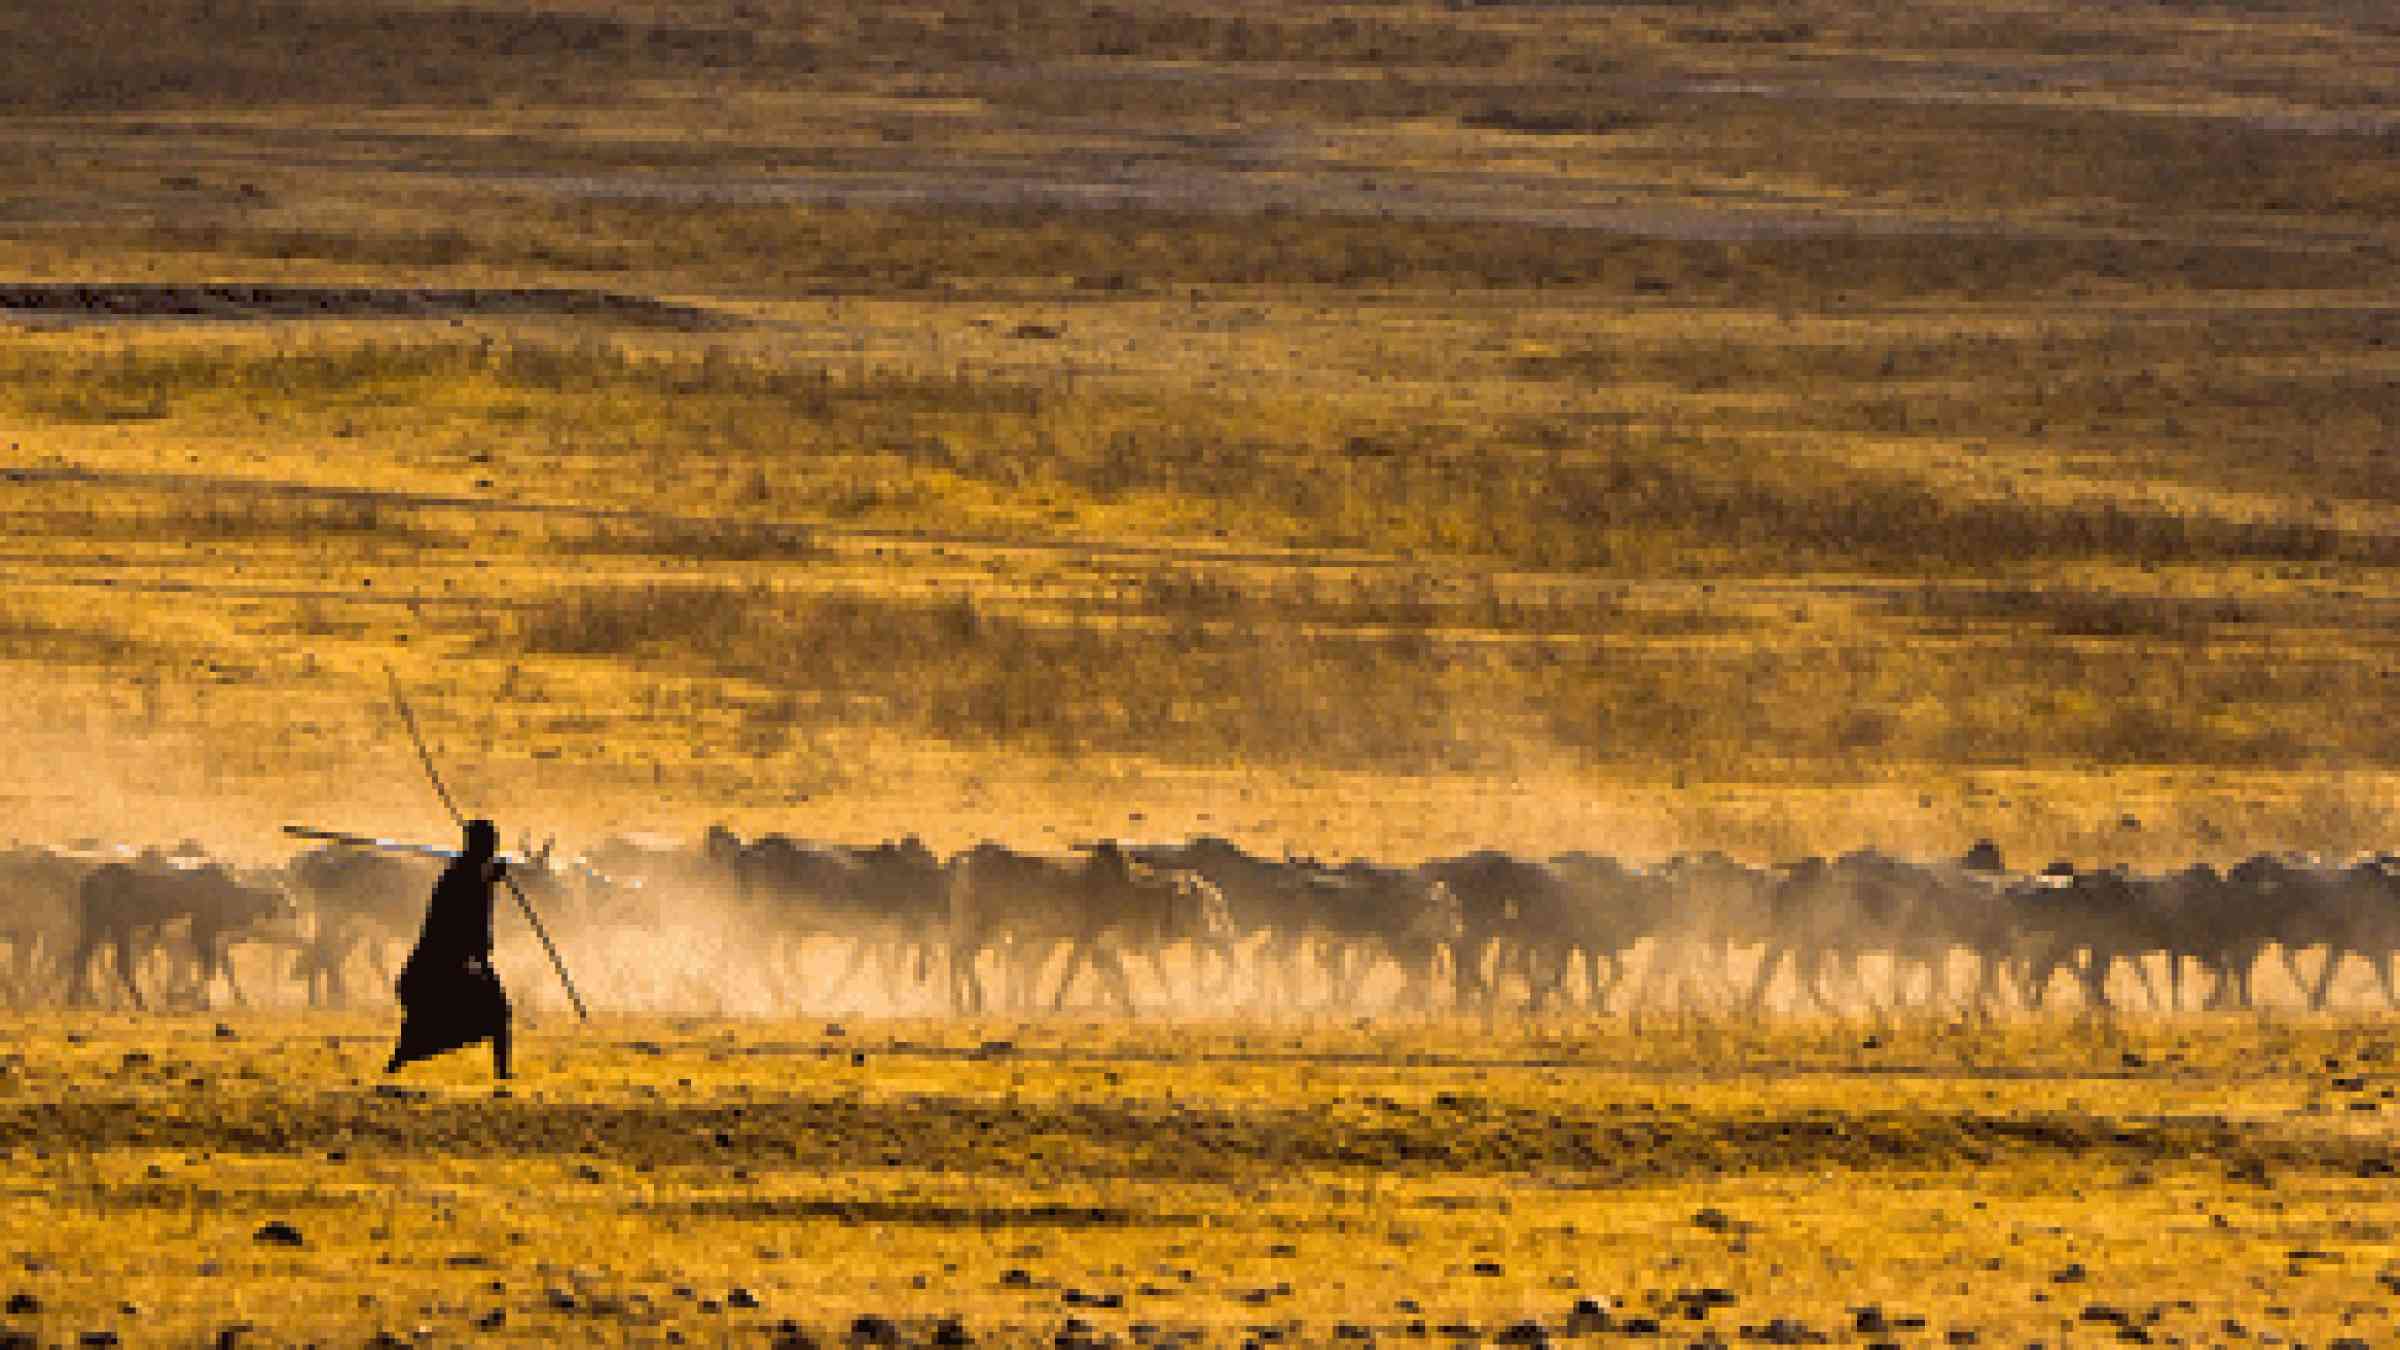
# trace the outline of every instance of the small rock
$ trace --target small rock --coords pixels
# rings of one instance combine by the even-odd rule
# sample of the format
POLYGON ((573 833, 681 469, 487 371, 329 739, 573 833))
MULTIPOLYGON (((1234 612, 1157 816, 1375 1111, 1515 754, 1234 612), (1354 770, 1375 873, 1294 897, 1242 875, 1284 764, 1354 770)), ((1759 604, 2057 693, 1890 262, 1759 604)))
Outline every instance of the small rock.
POLYGON ((1478 1276, 1495 1277, 1502 1275, 1504 1271, 1501 1263, 1492 1261, 1479 1261, 1474 1263, 1471 1268, 1472 1273, 1478 1276))
POLYGON ((745 1287, 737 1286, 730 1290, 723 1300, 728 1307, 745 1310, 753 1310, 762 1306, 757 1294, 745 1287))
POLYGON ((2084 1282, 2088 1277, 2088 1273, 2080 1263, 2071 1263, 2052 1274, 2050 1278, 2054 1284, 2068 1284, 2084 1282))
POLYGON ((1700 1228, 1714 1232, 1723 1232, 1730 1231, 1737 1227, 1737 1221, 1724 1212, 1713 1207, 1706 1207, 1696 1212, 1693 1217, 1693 1223, 1700 1228))
POLYGON ((215 1025, 214 1034, 215 1038, 222 1041, 229 1041, 237 1039, 237 1033, 230 1025, 220 1022, 215 1025))
POLYGON ((80 1334, 77 1342, 80 1347, 112 1347, 120 1344, 120 1339, 113 1330, 90 1330, 80 1334))
POLYGON ((483 1330, 498 1330, 506 1325, 507 1317, 504 1309, 493 1308, 476 1320, 475 1326, 483 1330))
POLYGON ((40 1313, 42 1306, 41 1300, 32 1293, 20 1291, 11 1295, 5 1303, 5 1312, 11 1315, 30 1315, 40 1313))
POLYGON ((259 1227, 253 1234, 254 1241, 263 1244, 299 1248, 304 1245, 304 1237, 296 1227, 282 1220, 273 1220, 259 1227))
POLYGON ((571 1292, 563 1288, 553 1286, 546 1290, 544 1296, 545 1303, 551 1310, 564 1312, 572 1311, 578 1306, 576 1296, 571 1292))
POLYGON ((1549 1333, 1540 1323, 1528 1320, 1515 1323, 1502 1330, 1495 1338, 1496 1343, 1504 1345, 1528 1345, 1545 1346, 1549 1344, 1549 1333))
POLYGON ((899 1344, 902 1338, 898 1325, 889 1318, 873 1314, 865 1314, 854 1318, 849 1331, 849 1342, 854 1345, 890 1346, 899 1344))
POLYGON ((943 1347, 957 1347, 974 1345, 974 1339, 967 1331, 962 1321, 956 1317, 945 1317, 934 1326, 930 1339, 931 1345, 943 1347))

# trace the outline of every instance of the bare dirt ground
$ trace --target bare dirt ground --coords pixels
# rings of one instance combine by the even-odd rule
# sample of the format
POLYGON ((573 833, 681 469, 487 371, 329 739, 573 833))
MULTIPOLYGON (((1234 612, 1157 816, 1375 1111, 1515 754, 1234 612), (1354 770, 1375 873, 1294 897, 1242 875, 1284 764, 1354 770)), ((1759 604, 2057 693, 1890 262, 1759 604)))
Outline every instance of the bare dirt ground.
POLYGON ((422 1341, 793 1342, 1200 1343, 1669 1337, 1799 1343, 2377 1343, 2394 1334, 2389 1038, 2377 1023, 2174 1021, 1986 1028, 1660 1020, 1500 1032, 1432 1024, 1359 1031, 1061 1024, 545 1022, 530 1039, 514 1096, 493 1100, 466 1056, 379 1087, 382 1027, 350 1020, 80 1018, 19 1020, 0 1032, 0 1149, 8 1157, 3 1326, 48 1342, 111 1330, 131 1343, 391 1336, 422 1341))

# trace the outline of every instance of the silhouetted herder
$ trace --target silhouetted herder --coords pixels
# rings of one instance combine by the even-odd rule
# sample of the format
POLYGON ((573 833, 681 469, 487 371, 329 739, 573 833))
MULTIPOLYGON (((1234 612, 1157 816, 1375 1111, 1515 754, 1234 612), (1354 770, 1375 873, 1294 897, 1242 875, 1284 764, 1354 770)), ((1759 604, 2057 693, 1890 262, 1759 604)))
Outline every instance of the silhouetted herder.
POLYGON ((492 964, 492 887, 500 878, 503 864, 497 857, 497 830, 488 819, 466 821, 464 852, 447 867, 434 887, 420 936, 397 981, 397 993, 405 1011, 399 1040, 385 1071, 392 1073, 408 1063, 487 1040, 491 1042, 495 1077, 509 1078, 510 1006, 492 964))

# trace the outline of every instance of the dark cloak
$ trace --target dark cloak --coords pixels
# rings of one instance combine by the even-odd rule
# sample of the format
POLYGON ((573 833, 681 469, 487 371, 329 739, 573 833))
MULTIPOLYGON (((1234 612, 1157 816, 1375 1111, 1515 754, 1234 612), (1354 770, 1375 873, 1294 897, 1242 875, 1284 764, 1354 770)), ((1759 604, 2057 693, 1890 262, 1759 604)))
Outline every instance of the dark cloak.
POLYGON ((483 876, 484 859, 460 858, 445 870, 433 891, 420 937, 398 976, 396 991, 405 1012, 399 1042, 392 1059, 393 1068, 506 1034, 511 1009, 491 962, 492 883, 483 876))

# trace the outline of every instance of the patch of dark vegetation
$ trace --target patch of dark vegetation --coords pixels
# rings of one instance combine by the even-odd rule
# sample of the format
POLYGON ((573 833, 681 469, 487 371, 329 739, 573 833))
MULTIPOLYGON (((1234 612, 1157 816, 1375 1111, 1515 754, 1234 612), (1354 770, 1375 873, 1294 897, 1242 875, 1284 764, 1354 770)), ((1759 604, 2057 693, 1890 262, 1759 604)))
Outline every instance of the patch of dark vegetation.
POLYGON ((536 96, 547 102, 597 102, 614 98, 627 79, 709 71, 789 76, 815 69, 818 50, 791 29, 729 21, 721 25, 639 21, 559 9, 467 4, 425 6, 328 0, 160 0, 137 10, 25 4, 0 6, 0 107, 62 111, 310 104, 338 106, 477 105, 499 96, 536 96))
MULTIPOLYGON (((2249 245, 1962 232, 1804 235, 1739 239, 1675 239, 1612 230, 1484 219, 1450 220, 1308 211, 1249 213, 1132 208, 1068 212, 1047 206, 762 206, 728 202, 526 201, 546 263, 595 271, 672 267, 742 279, 793 294, 815 290, 947 293, 962 283, 1081 276, 1109 276, 1134 293, 1207 285, 1590 287, 1636 293, 1645 279, 1666 281, 1679 299, 1824 306, 1829 296, 2052 297, 2061 288, 2105 278, 2179 291, 2353 287, 2394 273, 2392 263, 2353 253, 2316 253, 2249 245)), ((532 235, 514 226, 464 233, 458 261, 519 264, 531 260, 532 235)), ((1504 90, 1432 114, 1455 119, 1524 102, 1504 90)), ((1560 116, 1586 117, 1581 102, 1559 105, 1560 116)), ((1587 114, 1614 117, 1612 102, 1587 114)))
POLYGON ((1050 1228, 1197 1228, 1208 1223, 1206 1216, 1117 1207, 1048 1203, 1008 1206, 971 1206, 922 1201, 835 1200, 767 1197, 709 1198, 636 1204, 641 1212, 752 1220, 828 1219, 844 1225, 892 1225, 959 1229, 1050 1228))
POLYGON ((2061 636, 2150 639, 2181 642, 2204 642, 2221 626, 2265 623, 2276 616, 2261 601, 2214 598, 2131 595, 2074 587, 1927 587, 1895 597, 1889 605, 1897 613, 1942 623, 1984 623, 2019 627, 2038 624, 2061 636))
POLYGON ((1651 125, 1652 119, 1632 108, 1619 106, 1544 103, 1496 103, 1458 115, 1459 124, 1469 128, 1535 135, 1604 135, 1651 125))
POLYGON ((690 329, 718 326, 724 319, 703 309, 605 291, 565 288, 423 288, 216 283, 90 283, 0 283, 0 313, 54 315, 106 319, 386 319, 472 317, 594 318, 632 324, 690 329))
MULTIPOLYGON (((1421 1175, 1541 1174, 1563 1184, 1614 1186, 1740 1172, 2026 1166, 2052 1156, 2122 1164, 2214 1164, 2229 1168, 2353 1177, 2366 1159, 2388 1157, 2388 1143, 2372 1138, 2297 1134, 2225 1118, 2134 1119, 2079 1113, 1995 1114, 1943 1111, 1806 1111, 1721 1117, 1678 1111, 1516 1106, 1458 1100, 1448 1107, 1210 1108, 1148 1103, 1006 1103, 977 1098, 923 1096, 900 1102, 791 1098, 736 1107, 448 1102, 438 1111, 368 1098, 279 1100, 211 1118, 161 1116, 141 1101, 86 1094, 73 1100, 0 1105, 0 1146, 21 1147, 69 1137, 88 1147, 276 1154, 339 1147, 365 1159, 380 1153, 597 1157, 653 1166, 875 1168, 896 1158, 953 1171, 1021 1175, 1032 1151, 1057 1178, 1225 1179, 1257 1176, 1260 1167, 1358 1168, 1421 1175)), ((1065 1205, 992 1212, 997 1220, 1111 1226, 1111 1209, 1065 1205)), ((982 1211, 901 1205, 891 1221, 949 1224, 982 1211)), ((746 1196, 721 1213, 741 1217, 746 1196)))
POLYGON ((141 657, 162 658, 166 653, 124 633, 98 627, 61 624, 9 602, 0 602, 0 650, 11 660, 52 662, 67 665, 125 666, 141 657))

